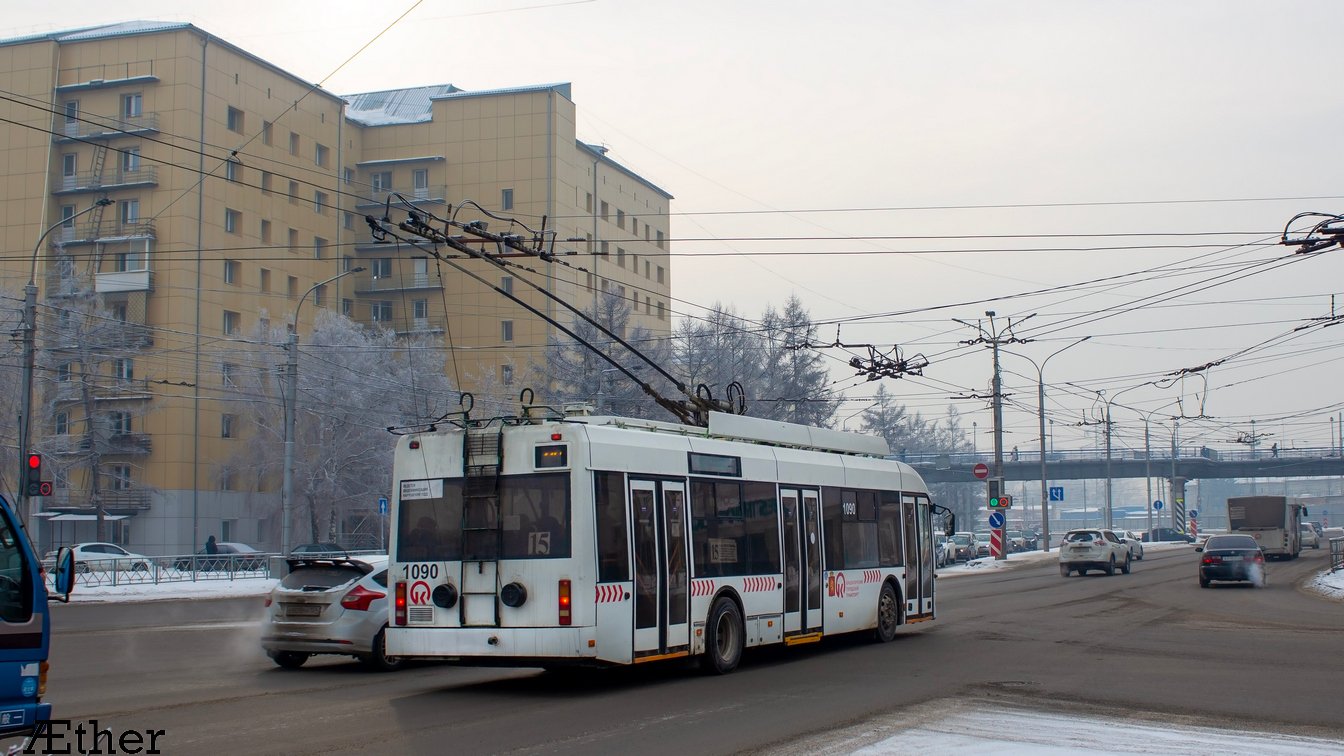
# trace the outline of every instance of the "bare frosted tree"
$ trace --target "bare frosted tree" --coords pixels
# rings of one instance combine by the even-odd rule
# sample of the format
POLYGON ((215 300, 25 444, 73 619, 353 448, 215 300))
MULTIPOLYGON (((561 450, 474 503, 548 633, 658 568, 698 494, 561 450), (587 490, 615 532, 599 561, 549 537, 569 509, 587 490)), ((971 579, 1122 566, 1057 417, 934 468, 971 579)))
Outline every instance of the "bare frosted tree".
POLYGON ((828 428, 832 423, 840 402, 831 398, 829 388, 831 381, 822 355, 814 349, 798 348, 801 344, 815 343, 816 328, 810 315, 796 295, 791 295, 781 311, 768 307, 762 318, 764 340, 762 362, 763 384, 755 391, 748 388, 749 414, 779 420, 828 428))
MULTIPOLYGON (((760 332, 738 314, 733 307, 715 303, 702 319, 685 318, 681 323, 674 337, 674 352, 677 368, 686 383, 693 387, 705 384, 716 398, 727 398, 727 387, 734 382, 740 383, 748 393, 761 388, 764 384, 762 368, 763 345, 767 342, 760 332)), ((753 407, 749 402, 748 413, 753 414, 753 407)))
MULTIPOLYGON (((341 512, 364 510, 390 490, 394 439, 386 432, 387 427, 437 419, 457 405, 457 396, 444 372, 443 347, 431 338, 400 339, 393 331, 369 329, 330 311, 319 313, 311 337, 300 346, 298 392, 295 438, 293 518, 308 520, 308 536, 315 542, 335 537, 341 512)), ((246 442, 236 456, 219 466, 218 472, 225 480, 247 474, 244 489, 277 491, 283 473, 285 396, 280 365, 287 333, 283 327, 270 328, 263 319, 242 344, 219 356, 228 404, 238 420, 238 433, 246 442)))
POLYGON ((930 450, 934 443, 934 430, 919 412, 911 413, 883 384, 879 385, 874 397, 874 406, 864 410, 860 418, 860 426, 865 432, 884 437, 893 453, 899 453, 903 450, 921 451, 930 450))

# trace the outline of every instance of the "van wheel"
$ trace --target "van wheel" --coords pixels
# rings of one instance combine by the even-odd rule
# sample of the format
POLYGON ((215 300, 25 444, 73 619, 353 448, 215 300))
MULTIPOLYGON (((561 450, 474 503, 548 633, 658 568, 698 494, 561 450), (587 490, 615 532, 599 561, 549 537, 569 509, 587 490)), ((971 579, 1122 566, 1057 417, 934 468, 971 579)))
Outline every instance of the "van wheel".
POLYGON ((405 665, 405 661, 399 658, 386 656, 385 628, 377 633, 373 639, 371 653, 360 657, 361 661, 371 669, 380 672, 390 672, 398 670, 405 665))
POLYGON ((311 654, 298 652, 282 651, 272 652, 271 657, 276 664, 287 669, 296 669, 302 666, 309 658, 311 654))
POLYGON ((739 665, 744 645, 745 630, 742 615, 735 602, 727 597, 720 597, 715 603, 710 613, 707 625, 706 651, 702 663, 703 669, 707 672, 715 674, 726 674, 731 672, 739 665))
POLYGON ((879 599, 875 635, 877 641, 883 643, 891 642, 895 637, 901 619, 900 602, 890 582, 883 584, 879 599))

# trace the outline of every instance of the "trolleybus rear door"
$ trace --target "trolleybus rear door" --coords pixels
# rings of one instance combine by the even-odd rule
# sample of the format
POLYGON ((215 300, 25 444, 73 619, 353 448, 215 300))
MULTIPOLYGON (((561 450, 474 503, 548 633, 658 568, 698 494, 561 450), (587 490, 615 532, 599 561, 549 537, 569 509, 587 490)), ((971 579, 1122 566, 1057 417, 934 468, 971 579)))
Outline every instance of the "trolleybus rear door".
POLYGON ((803 506, 801 510, 803 517, 802 523, 804 570, 807 613, 806 629, 810 631, 820 631, 822 627, 822 578, 821 539, 819 526, 820 514, 819 493, 815 490, 802 490, 803 506))
POLYGON ((634 648, 637 657, 686 651, 689 644, 689 575, 685 484, 681 482, 638 480, 630 481, 635 565, 634 648))
POLYGON ((919 615, 924 616, 932 616, 934 607, 934 558, 933 535, 929 498, 921 495, 916 498, 920 548, 920 564, 919 568, 920 592, 919 615))
POLYGON ((920 614, 922 605, 920 586, 921 543, 917 526, 916 501, 914 495, 902 495, 902 515, 905 544, 905 584, 906 616, 913 617, 920 614))
POLYGON ((780 495, 783 518, 784 594, 784 633, 789 634, 800 632, 802 624, 802 608, 806 600, 805 581, 803 577, 801 550, 802 536, 799 491, 792 489, 780 489, 780 495))
POLYGON ((632 510, 634 565, 634 648, 637 656, 641 652, 658 651, 661 647, 659 619, 661 598, 662 571, 659 567, 657 485, 653 480, 630 480, 630 499, 632 510))
POLYGON ((663 528, 663 544, 665 555, 664 606, 665 616, 664 652, 672 652, 687 649, 690 641, 689 608, 689 579, 687 527, 688 521, 686 496, 684 482, 661 482, 663 507, 659 525, 663 528))

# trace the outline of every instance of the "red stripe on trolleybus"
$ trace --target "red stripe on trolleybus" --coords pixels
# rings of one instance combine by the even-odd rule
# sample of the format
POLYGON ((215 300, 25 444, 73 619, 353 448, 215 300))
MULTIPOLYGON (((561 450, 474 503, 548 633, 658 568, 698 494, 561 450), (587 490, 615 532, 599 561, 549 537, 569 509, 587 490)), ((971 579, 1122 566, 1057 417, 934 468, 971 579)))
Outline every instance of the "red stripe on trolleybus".
POLYGON ((777 579, 773 577, 748 577, 744 579, 744 592, 752 592, 771 591, 775 590, 778 584, 777 579))
POLYGON ((876 583, 881 582, 882 579, 881 570, 864 570, 863 577, 864 575, 864 583, 876 583))
POLYGON ((596 586, 596 595, 595 599, 596 603, 615 602, 623 599, 624 589, 622 585, 603 584, 596 586))
POLYGON ((692 580, 692 596, 707 596, 713 594, 714 590, 714 581, 710 580, 692 580))

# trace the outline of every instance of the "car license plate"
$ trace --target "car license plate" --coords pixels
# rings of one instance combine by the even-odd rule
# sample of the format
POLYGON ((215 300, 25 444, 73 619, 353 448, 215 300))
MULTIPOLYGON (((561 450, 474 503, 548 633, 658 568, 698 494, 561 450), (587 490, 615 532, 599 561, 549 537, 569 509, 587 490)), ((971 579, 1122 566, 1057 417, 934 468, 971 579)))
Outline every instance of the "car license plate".
POLYGON ((1240 556, 1224 556, 1223 559, 1224 562, 1239 562, 1244 560, 1244 557, 1240 556))
POLYGON ((1073 551, 1086 551, 1090 549, 1090 546, 1074 546, 1070 548, 1073 551))
POLYGON ((320 616, 322 609, 322 605, 310 604, 288 604, 286 607, 286 617, 315 617, 320 616))

